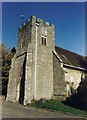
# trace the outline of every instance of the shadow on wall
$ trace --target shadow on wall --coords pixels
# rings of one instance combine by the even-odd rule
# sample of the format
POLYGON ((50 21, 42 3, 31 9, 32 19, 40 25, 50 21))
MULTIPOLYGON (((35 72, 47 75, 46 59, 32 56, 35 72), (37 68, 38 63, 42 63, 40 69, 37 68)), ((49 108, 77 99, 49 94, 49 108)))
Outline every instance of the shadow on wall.
POLYGON ((0 95, 2 95, 7 96, 7 92, 8 80, 4 80, 3 78, 2 83, 0 86, 0 95))
POLYGON ((24 97, 25 85, 25 72, 26 60, 26 54, 25 57, 22 68, 22 71, 20 84, 20 90, 19 103, 23 105, 24 97))
POLYGON ((83 77, 81 81, 79 84, 79 86, 76 91, 78 91, 74 93, 64 101, 63 102, 63 103, 72 107, 73 107, 83 110, 87 111, 87 74, 84 79, 83 77))

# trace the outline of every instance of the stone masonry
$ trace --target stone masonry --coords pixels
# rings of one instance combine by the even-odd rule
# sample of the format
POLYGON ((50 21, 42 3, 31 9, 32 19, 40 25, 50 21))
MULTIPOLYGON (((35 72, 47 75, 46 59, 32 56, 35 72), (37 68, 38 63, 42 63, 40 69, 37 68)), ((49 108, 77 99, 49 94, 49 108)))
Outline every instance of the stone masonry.
POLYGON ((47 99, 47 100, 52 99, 64 100, 68 95, 69 91, 68 90, 72 88, 72 85, 75 90, 77 89, 82 78, 82 74, 83 76, 87 70, 82 66, 85 61, 82 56, 76 54, 65 50, 55 46, 54 41, 54 25, 47 22, 45 22, 41 19, 34 17, 36 16, 31 16, 26 22, 19 27, 18 32, 18 37, 17 50, 15 55, 12 60, 12 63, 11 68, 9 74, 9 79, 7 96, 6 101, 18 102, 24 105, 26 105, 30 103, 34 100, 47 99))
POLYGON ((63 67, 60 61, 55 54, 54 52, 53 57, 53 99, 64 100, 66 97, 66 92, 67 94, 66 88, 65 75, 65 71, 64 73, 63 67))
POLYGON ((18 45, 16 54, 13 59, 12 61, 12 65, 9 74, 9 79, 8 88, 7 101, 18 102, 25 105, 29 103, 33 100, 38 100, 42 98, 49 99, 51 99, 53 94, 53 52, 55 48, 54 45, 54 26, 53 24, 49 25, 49 23, 45 22, 41 19, 34 17, 36 16, 31 16, 30 20, 28 20, 19 28, 18 35, 18 45))

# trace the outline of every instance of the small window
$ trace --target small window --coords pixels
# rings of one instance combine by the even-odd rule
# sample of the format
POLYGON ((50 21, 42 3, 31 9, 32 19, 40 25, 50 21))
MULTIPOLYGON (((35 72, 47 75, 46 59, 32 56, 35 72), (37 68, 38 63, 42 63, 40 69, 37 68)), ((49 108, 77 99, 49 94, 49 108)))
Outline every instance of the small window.
POLYGON ((46 45, 46 38, 44 38, 44 45, 46 45))
POLYGON ((44 38, 42 36, 42 46, 44 42, 44 38))
POLYGON ((42 37, 42 45, 46 45, 46 38, 44 37, 42 37))

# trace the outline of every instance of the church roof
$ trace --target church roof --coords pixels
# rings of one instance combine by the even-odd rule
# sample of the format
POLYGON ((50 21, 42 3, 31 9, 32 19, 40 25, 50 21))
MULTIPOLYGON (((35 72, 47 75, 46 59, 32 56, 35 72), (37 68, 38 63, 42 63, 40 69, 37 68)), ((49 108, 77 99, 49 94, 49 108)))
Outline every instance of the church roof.
POLYGON ((87 71, 87 59, 85 59, 85 57, 75 53, 68 50, 66 50, 57 46, 55 46, 55 49, 60 59, 64 64, 65 65, 71 67, 69 66, 74 67, 80 69, 86 69, 87 71))

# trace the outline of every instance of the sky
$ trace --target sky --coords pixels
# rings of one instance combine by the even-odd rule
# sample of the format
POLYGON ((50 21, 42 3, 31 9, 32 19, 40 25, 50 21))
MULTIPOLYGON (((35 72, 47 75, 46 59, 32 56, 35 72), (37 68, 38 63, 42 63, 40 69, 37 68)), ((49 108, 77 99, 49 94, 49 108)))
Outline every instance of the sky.
POLYGON ((33 15, 46 21, 50 23, 54 24, 55 28, 55 45, 79 54, 81 55, 85 55, 85 2, 45 2, 24 2, 3 2, 2 5, 2 42, 8 47, 12 48, 17 46, 17 37, 18 27, 28 19, 33 15), (24 19, 22 22, 21 15, 22 14, 24 15, 24 19))

